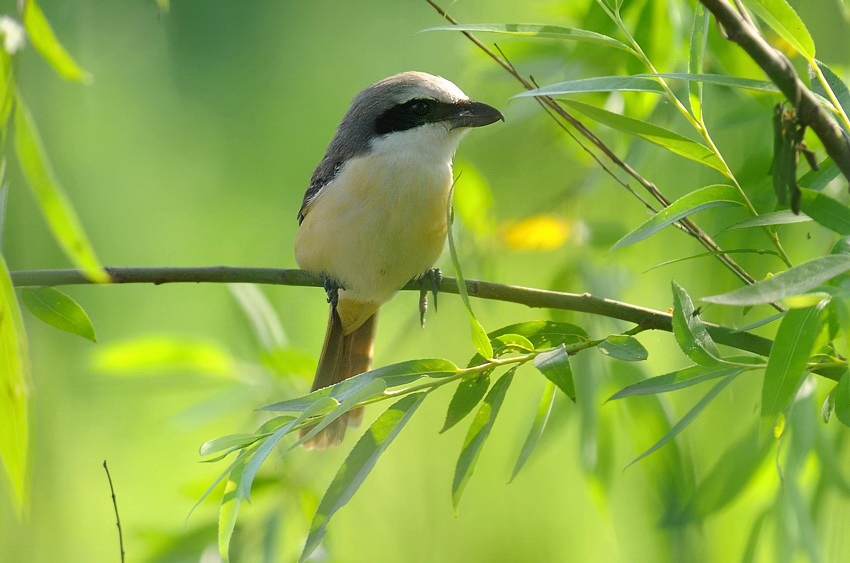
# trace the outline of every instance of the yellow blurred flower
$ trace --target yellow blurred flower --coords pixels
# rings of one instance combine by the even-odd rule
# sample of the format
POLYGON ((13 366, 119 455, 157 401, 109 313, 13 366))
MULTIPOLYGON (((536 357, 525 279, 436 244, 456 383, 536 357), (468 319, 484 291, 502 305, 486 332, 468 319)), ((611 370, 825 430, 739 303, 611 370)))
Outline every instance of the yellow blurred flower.
POLYGON ((571 230, 569 222, 553 215, 544 214, 532 216, 518 221, 505 221, 500 228, 500 238, 507 247, 517 250, 543 251, 556 249, 561 246, 569 239, 571 230))

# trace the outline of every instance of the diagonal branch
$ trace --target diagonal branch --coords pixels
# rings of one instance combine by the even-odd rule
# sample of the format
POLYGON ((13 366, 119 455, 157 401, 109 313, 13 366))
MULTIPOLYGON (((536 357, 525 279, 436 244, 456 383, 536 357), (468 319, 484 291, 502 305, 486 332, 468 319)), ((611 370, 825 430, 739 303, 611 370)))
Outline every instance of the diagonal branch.
MULTIPOLYGON (((613 300, 593 296, 587 293, 579 294, 551 291, 476 280, 466 280, 467 294, 477 298, 522 304, 529 307, 567 310, 604 316, 633 323, 644 329, 672 332, 672 314, 613 300)), ((288 269, 212 266, 175 268, 169 267, 107 267, 106 270, 115 284, 152 283, 157 285, 169 283, 249 283, 292 286, 323 287, 323 279, 319 276, 295 269, 288 269)), ((16 287, 92 284, 79 270, 36 270, 11 272, 12 281, 16 287)), ((769 354, 772 341, 752 334, 713 324, 705 323, 715 341, 737 349, 765 356, 769 354)), ((438 288, 439 292, 459 294, 457 279, 442 275, 438 288)), ((403 289, 420 291, 422 287, 418 281, 412 281, 403 289)))
POLYGON ((801 123, 810 127, 820 139, 827 153, 834 161, 846 178, 850 181, 850 140, 822 106, 818 102, 813 93, 803 84, 791 63, 785 55, 770 46, 753 26, 745 21, 742 16, 735 11, 732 5, 722 0, 700 0, 703 5, 714 14, 717 21, 723 28, 728 39, 738 44, 754 60, 794 106, 801 123))

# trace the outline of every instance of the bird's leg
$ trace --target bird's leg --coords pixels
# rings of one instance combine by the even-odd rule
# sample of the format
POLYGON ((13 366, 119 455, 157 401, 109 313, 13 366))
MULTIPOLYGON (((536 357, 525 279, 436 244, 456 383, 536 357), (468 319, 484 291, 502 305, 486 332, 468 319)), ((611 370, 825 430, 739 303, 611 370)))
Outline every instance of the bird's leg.
POLYGON ((340 286, 333 280, 326 276, 323 281, 323 287, 327 294, 327 300, 331 305, 332 309, 336 309, 338 303, 339 293, 340 286))
POLYGON ((427 297, 429 288, 433 294, 434 308, 437 312, 437 297, 442 277, 441 271, 437 268, 431 268, 419 279, 420 287, 420 297, 419 302, 420 322, 423 329, 425 325, 425 316, 428 306, 428 299, 427 297))

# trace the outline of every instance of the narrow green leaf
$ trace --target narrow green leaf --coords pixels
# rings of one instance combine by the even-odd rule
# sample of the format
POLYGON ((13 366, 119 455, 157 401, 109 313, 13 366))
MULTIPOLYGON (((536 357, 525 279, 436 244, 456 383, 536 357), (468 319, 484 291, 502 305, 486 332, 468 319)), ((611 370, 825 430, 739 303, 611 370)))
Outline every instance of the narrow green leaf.
POLYGON ((216 342, 203 339, 173 336, 144 336, 128 341, 107 345, 95 351, 93 367, 101 372, 118 375, 146 373, 161 373, 188 372, 230 377, 236 372, 235 361, 224 348, 216 342))
POLYGON ((844 236, 850 235, 850 210, 838 201, 824 193, 804 188, 800 188, 801 194, 800 206, 801 211, 815 221, 831 230, 844 236))
POLYGON ((307 539, 299 561, 303 562, 318 547, 326 532, 327 526, 332 516, 350 500, 385 450, 398 434, 424 400, 428 393, 409 394, 394 404, 378 418, 360 439, 351 451, 334 478, 321 501, 311 524, 307 539))
POLYGON ((695 310, 691 299, 683 287, 672 280, 673 302, 673 310, 672 321, 674 336, 681 350, 695 363, 708 366, 716 364, 720 354, 719 350, 695 310))
POLYGON ((29 405, 30 365, 23 322, 9 273, 2 255, 0 255, 0 384, 2 388, 0 395, 0 460, 7 479, 3 479, 9 490, 9 496, 19 520, 29 507, 30 481, 28 464, 29 454, 29 426, 28 411, 29 405))
POLYGON ((8 191, 8 184, 3 179, 3 175, 2 173, 5 167, 5 160, 4 158, 0 164, 0 243, 1 245, 5 226, 6 210, 6 206, 8 191))
MULTIPOLYGON (((688 75, 699 75, 703 70, 703 64, 710 18, 710 14, 702 4, 697 3, 694 12, 694 18, 690 38, 690 47, 688 63, 688 75)), ((703 123, 702 108, 702 98, 703 94, 701 82, 691 80, 689 84, 689 100, 692 113, 699 123, 703 123)))
POLYGON ((257 284, 247 283, 228 283, 228 288, 250 323, 254 333, 257 339, 266 351, 276 351, 282 349, 286 344, 286 338, 276 311, 269 300, 257 284))
POLYGON ((494 201, 493 193, 489 184, 476 168, 466 161, 460 162, 455 158, 454 170, 462 170, 464 181, 456 186, 454 194, 454 210, 467 228, 477 235, 484 236, 491 235, 495 230, 495 220, 493 215, 494 201))
POLYGON ((752 217, 724 228, 721 232, 738 229, 771 226, 789 224, 812 221, 810 217, 804 214, 796 214, 787 209, 779 211, 768 213, 752 217))
POLYGON ((606 402, 631 396, 664 393, 680 389, 729 375, 742 373, 746 368, 732 367, 716 364, 712 366, 696 365, 662 375, 649 378, 627 386, 608 398, 606 402))
MULTIPOLYGON (((242 474, 239 486, 241 494, 250 501, 250 492, 253 481, 260 467, 274 448, 285 435, 292 431, 309 418, 334 409, 338 409, 340 405, 332 398, 325 397, 319 399, 303 411, 297 418, 281 427, 271 436, 265 439, 256 449, 247 462, 242 474)), ((326 418, 330 417, 329 413, 326 418)))
POLYGON ((755 254, 764 255, 771 254, 777 256, 779 256, 778 252, 770 250, 752 249, 725 249, 721 251, 716 251, 706 252, 665 261, 654 265, 643 272, 645 273, 657 268, 685 261, 711 256, 716 256, 720 254, 755 254))
MULTIPOLYGON (((0 137, 4 142, 8 135, 8 119, 11 114, 14 103, 16 86, 14 73, 12 71, 11 55, 3 49, 0 49, 0 137)), ((1 167, 5 170, 5 158, 1 167)))
POLYGON ((810 60, 815 58, 815 44, 804 24, 797 14, 785 0, 744 0, 744 4, 753 11, 786 41, 794 47, 801 55, 810 60))
MULTIPOLYGON (((249 446, 262 438, 262 435, 241 433, 239 434, 233 434, 222 436, 206 442, 200 447, 200 455, 204 456, 219 452, 227 449, 236 448, 243 448, 249 446)), ((294 418, 289 419, 294 421, 294 418)))
POLYGON ((704 409, 739 373, 732 373, 726 377, 716 385, 678 422, 656 443, 625 466, 628 467, 652 453, 670 441, 689 425, 704 409))
POLYGON ((780 92, 779 88, 772 82, 768 81, 743 78, 733 76, 716 74, 708 74, 690 73, 646 73, 633 76, 654 77, 676 80, 683 80, 693 83, 698 83, 725 86, 768 92, 780 92))
POLYGON ((586 331, 577 325, 561 322, 537 320, 510 325, 491 332, 489 336, 492 340, 503 335, 514 334, 525 337, 537 348, 555 347, 561 344, 573 344, 587 341, 589 337, 586 331))
POLYGON ((96 343, 96 338, 93 326, 88 316, 79 304, 67 295, 51 287, 43 287, 41 288, 25 288, 21 290, 22 300, 29 310, 38 318, 47 324, 56 328, 82 337, 96 343))
POLYGON ((519 455, 510 478, 509 483, 513 481, 523 467, 538 443, 542 435, 548 420, 554 402, 556 386, 552 381, 547 382, 535 417, 519 455))
POLYGON ((770 449, 770 444, 766 442, 759 443, 756 428, 728 447, 708 473, 700 479, 691 497, 684 506, 676 509, 679 514, 667 514, 662 520, 662 525, 684 524, 693 522, 700 523, 726 506, 738 497, 750 482, 770 449))
POLYGON ((111 280, 96 257, 93 249, 64 191, 54 178, 33 120, 22 100, 18 95, 15 106, 15 150, 26 180, 36 197, 43 213, 54 235, 62 248, 75 265, 81 269, 90 280, 100 283, 106 283, 111 280))
POLYGON ((822 414, 824 422, 829 422, 833 413, 839 420, 844 426, 850 426, 850 373, 845 373, 829 393, 823 405, 822 414))
MULTIPOLYGON (((492 332, 489 336, 494 352, 494 358, 499 358, 510 353, 517 353, 524 354, 534 352, 535 346, 525 336, 511 333, 494 336, 492 332)), ((474 367, 482 365, 488 361, 480 353, 476 353, 468 362, 467 367, 474 367)))
POLYGON ((24 0, 23 21, 29 39, 38 52, 43 56, 59 75, 69 80, 80 82, 88 82, 92 78, 88 73, 82 70, 59 42, 40 8, 35 0, 24 0))
POLYGON ((778 328, 765 371, 762 393, 761 412, 761 436, 764 437, 773 431, 779 416, 784 413, 793 400, 799 387, 806 377, 809 358, 823 322, 822 313, 827 302, 823 302, 816 306, 802 309, 791 309, 784 316, 778 328))
POLYGON ((547 379, 555 384, 568 397, 575 402, 576 398, 576 393, 568 355, 563 344, 553 349, 539 353, 533 360, 534 365, 547 379))
POLYGON ((829 156, 819 163, 817 170, 811 169, 800 177, 797 182, 800 188, 808 188, 816 191, 820 191, 825 187, 840 174, 840 170, 833 160, 829 156))
POLYGON ((446 212, 447 216, 449 249, 452 262, 455 269, 459 293, 467 311, 470 321, 472 332, 472 337, 473 343, 477 351, 485 358, 489 359, 493 358, 493 350, 486 332, 483 327, 474 315, 468 295, 464 278, 462 272, 454 241, 452 230, 452 226, 453 218, 452 211, 453 187, 448 199, 446 212))
POLYGON ((786 297, 803 294, 813 289, 850 269, 850 255, 829 255, 805 263, 787 270, 769 278, 724 294, 705 297, 701 301, 726 305, 756 305, 776 302, 786 297))
POLYGON ((434 27, 423 30, 424 32, 433 31, 452 31, 489 32, 501 34, 557 39, 588 43, 620 49, 633 54, 635 53, 629 46, 611 37, 587 30, 542 24, 464 24, 460 25, 451 25, 434 27))
POLYGON ((229 474, 226 482, 219 513, 218 532, 218 543, 219 553, 222 559, 223 563, 228 563, 230 560, 229 555, 230 543, 237 519, 239 508, 244 497, 239 486, 245 466, 245 460, 243 460, 233 468, 229 474))
MULTIPOLYGON (((832 91, 845 113, 850 112, 850 91, 847 86, 826 64, 818 60, 814 60, 817 67, 821 72, 828 86, 832 91)), ((815 72, 810 68, 810 81, 812 86, 812 90, 826 99, 830 98, 829 94, 819 80, 815 72)))
POLYGON ((727 185, 711 185, 694 191, 675 201, 616 242, 612 247, 611 251, 637 242, 646 238, 677 221, 701 210, 718 207, 744 207, 745 203, 737 189, 727 185))
POLYGON ((471 424, 457 463, 452 486, 452 497, 454 509, 456 513, 461 496, 466 485, 474 470, 481 451, 490 433, 516 369, 515 367, 504 374, 492 387, 488 393, 471 424))
POLYGON ((475 408, 484 396, 489 388, 490 382, 489 374, 485 373, 480 373, 478 377, 470 378, 460 382, 449 404, 445 421, 440 433, 447 431, 461 420, 475 408))
POLYGON ((283 452, 280 457, 291 451, 297 447, 311 439, 344 414, 351 410, 360 403, 379 396, 386 390, 386 382, 381 379, 376 379, 364 386, 341 401, 339 405, 326 415, 305 434, 283 452))
POLYGON ((579 93, 628 91, 658 93, 662 95, 665 91, 658 81, 652 78, 637 76, 605 76, 583 79, 579 79, 567 81, 542 87, 517 94, 513 98, 549 96, 555 96, 579 93))
POLYGON ((624 361, 642 361, 648 359, 648 352, 638 340, 629 335, 609 335, 606 339, 597 346, 597 350, 607 356, 624 361))
POLYGON ((264 410, 288 412, 300 412, 320 398, 331 397, 338 401, 342 401, 372 381, 379 379, 383 380, 388 388, 409 384, 423 377, 441 378, 456 374, 459 370, 456 365, 449 361, 441 359, 421 359, 402 362, 379 368, 363 373, 331 386, 316 390, 304 396, 272 404, 259 409, 264 410))
POLYGON ((674 153, 709 167, 724 175, 728 175, 726 168, 721 160, 710 148, 667 129, 639 120, 624 116, 574 100, 563 100, 562 103, 596 121, 625 133, 636 136, 665 148, 674 153))

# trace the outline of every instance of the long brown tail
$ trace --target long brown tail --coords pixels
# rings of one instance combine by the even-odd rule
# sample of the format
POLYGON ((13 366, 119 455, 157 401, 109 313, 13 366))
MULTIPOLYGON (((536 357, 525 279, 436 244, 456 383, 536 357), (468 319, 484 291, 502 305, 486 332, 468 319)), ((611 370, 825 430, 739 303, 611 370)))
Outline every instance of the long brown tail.
MULTIPOLYGON (((360 327, 346 335, 336 309, 331 308, 326 336, 311 391, 332 385, 371 369, 377 318, 377 313, 372 314, 360 327)), ((344 437, 346 428, 350 426, 359 426, 363 417, 363 409, 359 408, 348 412, 333 422, 319 433, 305 442, 304 447, 308 449, 322 449, 339 445, 344 437)), ((301 430, 301 437, 310 431, 310 427, 301 430)))

